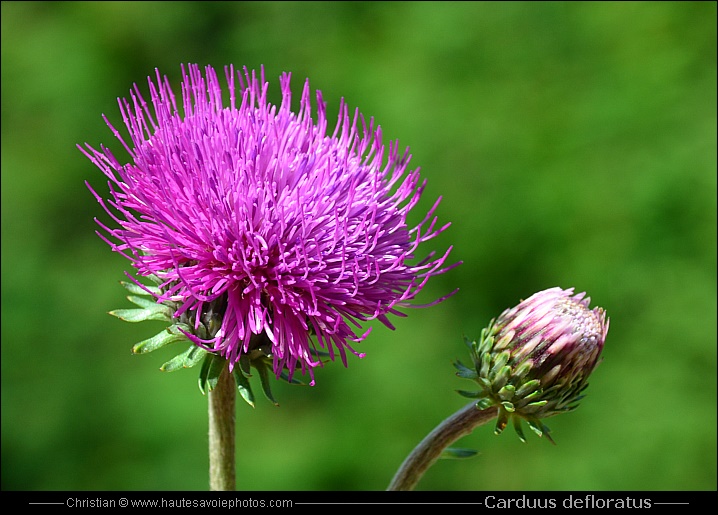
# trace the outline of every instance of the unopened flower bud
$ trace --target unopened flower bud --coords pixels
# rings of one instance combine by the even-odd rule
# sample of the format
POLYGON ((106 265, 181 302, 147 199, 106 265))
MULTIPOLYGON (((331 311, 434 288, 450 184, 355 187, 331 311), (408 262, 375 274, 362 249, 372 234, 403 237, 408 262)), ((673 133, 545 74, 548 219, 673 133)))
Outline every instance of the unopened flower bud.
POLYGON ((495 434, 500 434, 511 419, 520 438, 526 441, 520 424, 523 418, 535 433, 553 441, 541 419, 575 409, 586 387, 588 378, 599 362, 609 325, 605 311, 599 307, 589 309, 590 298, 583 293, 573 295, 573 289, 552 288, 537 293, 503 313, 483 330, 479 341, 466 342, 470 349, 474 367, 468 368, 457 362, 458 375, 478 382, 480 390, 473 392, 459 391, 462 395, 478 399, 477 408, 484 409, 496 405, 499 409, 495 434))

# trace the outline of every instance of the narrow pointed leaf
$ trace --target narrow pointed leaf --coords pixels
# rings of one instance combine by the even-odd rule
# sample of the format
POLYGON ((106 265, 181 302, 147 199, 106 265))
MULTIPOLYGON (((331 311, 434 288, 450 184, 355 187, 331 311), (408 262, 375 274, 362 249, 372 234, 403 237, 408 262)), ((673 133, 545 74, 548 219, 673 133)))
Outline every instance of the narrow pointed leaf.
POLYGON ((479 399, 476 405, 477 409, 482 410, 486 409, 494 405, 494 403, 490 398, 484 397, 486 398, 479 399))
POLYGON ((303 385, 305 385, 305 383, 293 377, 290 379, 288 375, 284 370, 280 375, 280 378, 290 384, 303 385))
POLYGON ((244 376, 244 374, 235 367, 233 373, 238 390, 240 395, 250 406, 255 407, 254 395, 251 388, 248 378, 244 376))
POLYGON ((121 319, 121 320, 134 323, 139 322, 152 320, 167 321, 167 322, 171 321, 171 316, 163 312, 155 310, 145 309, 119 309, 108 312, 109 314, 121 319))
POLYGON ((128 296, 127 299, 134 304, 142 308, 152 310, 159 310, 171 316, 172 314, 172 309, 168 306, 162 304, 158 304, 155 300, 137 296, 128 296))
POLYGON ((474 391, 456 390, 456 392, 460 395, 464 397, 471 398, 478 398, 484 394, 483 390, 478 391, 474 391))
POLYGON ((186 368, 190 368, 196 365, 208 352, 193 344, 186 350, 186 351, 176 356, 162 365, 159 370, 166 372, 170 372, 186 368))
POLYGON ((499 410, 499 414, 497 420, 496 426, 494 432, 497 435, 501 434, 506 427, 508 423, 508 413, 502 410, 499 410))
POLYGON ((210 391, 215 388, 219 380, 220 375, 227 364, 226 359, 220 356, 213 354, 207 354, 212 357, 204 362, 203 367, 203 371, 206 371, 205 380, 205 385, 206 391, 210 391), (207 365, 206 370, 204 367, 206 363, 207 365))
POLYGON ((257 364, 255 368, 257 369, 261 384, 263 392, 266 398, 270 401, 276 406, 279 406, 279 404, 274 398, 271 391, 270 379, 266 364, 260 361, 257 364))
POLYGON ((514 412, 516 408, 515 408, 514 404, 509 401, 502 401, 500 404, 507 413, 512 413, 514 412))
POLYGON ((524 434, 520 417, 514 417, 513 419, 513 423, 515 431, 521 441, 525 443, 526 442, 526 438, 524 434))
POLYGON ((251 364, 250 359, 248 355, 245 354, 241 356, 239 360, 238 365, 241 371, 245 377, 252 377, 251 370, 251 364))
POLYGON ((534 433, 540 437, 543 436, 544 432, 544 427, 545 427, 540 421, 527 418, 526 421, 530 428, 534 433))
POLYGON ((440 459, 466 459, 477 455, 478 451, 472 449, 456 448, 446 448, 440 456, 440 459))
POLYGON ((534 414, 546 405, 549 401, 543 400, 539 401, 526 404, 522 409, 523 414, 534 414))
POLYGON ((167 328, 153 337, 138 343, 132 348, 132 353, 139 354, 148 353, 170 344, 182 341, 187 341, 187 337, 183 334, 178 332, 173 332, 171 328, 167 328))
MULTIPOLYGON (((120 281, 120 284, 125 288, 131 293, 135 295, 151 295, 149 293, 133 282, 120 281)), ((160 289, 154 286, 149 286, 145 285, 147 289, 154 294, 160 295, 161 291, 160 289)))
POLYGON ((211 362, 214 358, 214 356, 208 353, 205 357, 201 366, 198 381, 199 388, 202 394, 205 395, 207 394, 209 390, 207 386, 207 378, 211 362))
POLYGON ((508 384, 503 387, 499 390, 497 394, 499 398, 503 401, 510 400, 514 397, 515 393, 515 388, 512 384, 508 384))
POLYGON ((475 380, 477 377, 477 373, 475 369, 468 368, 460 362, 456 361, 453 366, 459 371, 455 374, 459 377, 467 379, 475 380))

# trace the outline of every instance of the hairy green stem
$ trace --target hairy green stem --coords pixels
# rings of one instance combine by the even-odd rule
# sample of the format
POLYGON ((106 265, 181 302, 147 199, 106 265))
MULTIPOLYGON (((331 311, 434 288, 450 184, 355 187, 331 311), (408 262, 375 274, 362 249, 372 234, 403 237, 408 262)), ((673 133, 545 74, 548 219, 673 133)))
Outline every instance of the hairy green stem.
POLYGON ((221 373, 216 387, 208 392, 209 408, 209 482, 210 490, 217 491, 234 491, 236 487, 235 460, 235 411, 236 389, 235 382, 232 374, 226 366, 221 373))
POLYGON ((443 421, 416 446, 399 468, 386 490, 391 491, 404 491, 413 490, 429 467, 439 458, 444 450, 459 438, 469 434, 477 427, 497 417, 498 407, 491 407, 481 410, 476 407, 477 402, 473 401, 443 421))

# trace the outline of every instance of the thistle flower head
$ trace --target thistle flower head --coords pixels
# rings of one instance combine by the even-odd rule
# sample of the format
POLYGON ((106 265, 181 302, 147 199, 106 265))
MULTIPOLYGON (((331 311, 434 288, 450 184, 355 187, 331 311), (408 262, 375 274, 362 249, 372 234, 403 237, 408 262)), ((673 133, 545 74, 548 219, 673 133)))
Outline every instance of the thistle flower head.
POLYGON ((129 140, 105 120, 130 156, 129 162, 120 161, 105 145, 96 150, 87 144, 79 149, 109 178, 110 197, 106 200, 87 185, 118 227, 111 228, 98 221, 103 239, 132 262, 137 277, 158 277, 158 289, 145 289, 160 304, 172 306, 174 319, 183 321, 182 332, 202 349, 228 359, 231 368, 245 356, 260 354, 271 360, 275 375, 311 372, 321 363, 317 353, 324 353, 333 360, 337 352, 346 366, 347 352, 361 356, 349 343, 362 341, 370 331, 361 332, 364 323, 375 318, 391 328, 388 315, 401 315, 400 308, 408 307, 430 278, 455 266, 445 264, 451 250, 415 261, 416 247, 443 232, 450 225, 436 226, 435 203, 421 223, 409 228, 406 218, 425 190, 418 169, 409 170, 410 154, 399 152, 397 143, 383 144, 381 128, 340 102, 338 122, 332 133, 327 131, 326 106, 318 90, 314 112, 308 80, 304 85, 298 112, 291 111, 290 73, 280 76, 281 104, 271 105, 263 68, 260 73, 225 68, 228 91, 224 92, 213 67, 182 66, 181 97, 177 99, 166 77, 149 78, 149 105, 136 86, 119 104, 129 140))
POLYGON ((476 392, 459 392, 466 396, 480 398, 476 406, 481 409, 496 405, 499 409, 496 433, 500 434, 511 419, 520 438, 525 440, 521 427, 522 418, 540 436, 545 435, 552 441, 548 429, 540 419, 575 409, 586 387, 588 378, 599 361, 609 326, 609 320, 601 307, 589 309, 590 299, 583 293, 573 295, 573 289, 552 288, 537 293, 510 309, 506 310, 483 331, 479 342, 468 342, 474 367, 468 368, 457 362, 458 375, 478 382, 480 390, 476 392))

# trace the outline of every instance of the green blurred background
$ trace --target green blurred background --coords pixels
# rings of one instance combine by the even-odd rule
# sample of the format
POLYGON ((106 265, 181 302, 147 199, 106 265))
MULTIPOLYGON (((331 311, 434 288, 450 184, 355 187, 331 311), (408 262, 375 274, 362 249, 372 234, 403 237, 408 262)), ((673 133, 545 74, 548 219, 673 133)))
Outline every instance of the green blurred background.
POLYGON ((130 264, 96 237, 93 216, 108 220, 83 183, 87 180, 105 193, 104 177, 74 146, 82 142, 122 149, 100 117, 104 113, 121 127, 116 101, 158 68, 178 87, 181 62, 266 68, 271 94, 278 99, 280 72, 291 71, 296 94, 307 76, 335 114, 340 97, 382 125, 386 138, 411 147, 413 168, 419 166, 429 185, 412 221, 417 222, 440 194, 438 216, 454 225, 423 250, 455 248, 452 255, 464 265, 430 282, 419 300, 429 301, 459 286, 461 292, 446 302, 396 321, 396 332, 379 326, 359 348, 367 358, 350 358, 347 370, 337 361, 318 371, 315 388, 275 383, 278 408, 259 398, 256 408, 237 404, 238 486, 239 490, 383 490, 406 455, 433 427, 468 401, 454 392, 472 385, 454 375, 453 360, 470 360, 462 336, 476 337, 491 318, 540 289, 557 286, 585 291, 611 315, 611 326, 602 362, 578 411, 547 420, 558 446, 531 435, 524 445, 510 432, 494 437, 492 425, 480 427, 455 445, 480 450, 480 456, 466 461, 439 461, 424 477, 417 490, 716 490, 716 4, 712 2, 585 3, 355 2, 2 2, 2 489, 7 490, 203 490, 207 488, 207 400, 198 390, 196 369, 167 374, 157 370, 176 350, 132 357, 131 345, 160 331, 161 323, 125 324, 105 313, 129 305, 118 282, 130 264))

